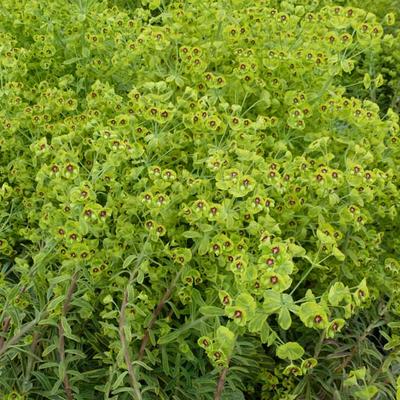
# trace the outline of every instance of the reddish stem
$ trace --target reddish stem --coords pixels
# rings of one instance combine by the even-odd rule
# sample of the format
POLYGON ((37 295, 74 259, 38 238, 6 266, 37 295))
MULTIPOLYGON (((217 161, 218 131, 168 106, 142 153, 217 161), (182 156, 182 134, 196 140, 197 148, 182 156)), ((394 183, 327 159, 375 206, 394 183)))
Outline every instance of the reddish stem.
POLYGON ((3 322, 2 332, 4 335, 0 337, 0 350, 3 348, 5 341, 5 333, 6 335, 10 327, 11 322, 11 318, 10 317, 6 317, 3 322))
POLYGON ((172 288, 167 288, 167 289, 160 301, 155 309, 152 314, 152 317, 145 331, 141 344, 138 357, 139 360, 143 360, 142 359, 144 355, 145 348, 149 340, 149 333, 155 323, 165 304, 169 298, 172 292, 172 288))
POLYGON ((220 400, 221 398, 224 387, 226 376, 228 371, 228 367, 227 367, 223 369, 220 375, 217 385, 214 396, 214 400, 220 400))
MULTIPOLYGON (((64 303, 62 311, 62 316, 65 318, 70 308, 72 297, 75 290, 76 290, 78 277, 78 272, 75 272, 71 279, 71 283, 68 289, 64 303)), ((65 363, 65 338, 64 329, 60 321, 58 328, 59 334, 59 353, 60 363, 65 363)), ((74 400, 72 388, 70 384, 67 372, 65 374, 63 381, 64 389, 66 396, 67 400, 74 400)))

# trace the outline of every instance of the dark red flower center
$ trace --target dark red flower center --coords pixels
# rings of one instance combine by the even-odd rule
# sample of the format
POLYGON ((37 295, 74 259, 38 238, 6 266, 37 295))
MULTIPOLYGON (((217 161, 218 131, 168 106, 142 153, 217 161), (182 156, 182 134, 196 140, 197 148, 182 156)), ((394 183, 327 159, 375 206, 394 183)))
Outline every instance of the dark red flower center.
POLYGON ((314 322, 318 324, 322 322, 323 319, 322 316, 318 315, 317 314, 314 318, 314 322))

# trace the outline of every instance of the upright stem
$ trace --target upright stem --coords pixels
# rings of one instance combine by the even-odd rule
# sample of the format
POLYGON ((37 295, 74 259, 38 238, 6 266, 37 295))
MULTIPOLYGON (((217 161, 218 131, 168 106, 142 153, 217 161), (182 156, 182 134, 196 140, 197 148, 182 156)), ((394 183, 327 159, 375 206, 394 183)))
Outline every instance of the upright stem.
POLYGON ((38 332, 34 332, 32 336, 33 336, 31 346, 30 348, 31 354, 29 357, 26 369, 24 381, 23 384, 25 388, 29 383, 29 382, 31 375, 32 370, 34 363, 35 352, 39 341, 40 335, 38 332))
MULTIPOLYGON (((11 319, 10 317, 6 317, 4 320, 2 330, 3 335, 6 335, 9 329, 11 321, 11 319)), ((3 347, 5 342, 5 336, 1 336, 0 339, 0 352, 3 347)))
MULTIPOLYGON (((10 327, 11 322, 11 318, 10 317, 6 317, 4 320, 2 330, 3 336, 0 337, 0 352, 3 347, 5 343, 5 335, 7 334, 10 327)), ((27 287, 25 286, 23 286, 20 291, 22 293, 24 293, 26 291, 27 287)), ((18 294, 17 299, 21 296, 19 295, 18 294)))
POLYGON ((126 320, 126 309, 128 302, 128 292, 127 287, 124 292, 123 299, 120 311, 119 326, 119 332, 120 340, 122 345, 122 349, 130 380, 131 385, 133 389, 137 400, 141 400, 142 398, 141 393, 139 389, 139 385, 134 372, 131 359, 129 352, 129 349, 127 341, 125 332, 126 320))
MULTIPOLYGON (((70 308, 72 297, 77 285, 78 276, 78 272, 75 272, 71 279, 71 283, 68 289, 64 303, 62 311, 62 316, 65 318, 70 308)), ((61 320, 58 327, 59 337, 59 353, 60 363, 65 363, 65 338, 64 329, 62 325, 61 320)), ((64 389, 67 399, 68 400, 72 400, 74 399, 71 385, 70 384, 68 376, 67 371, 65 371, 65 375, 63 381, 64 389)))
POLYGON ((182 268, 176 275, 174 279, 169 286, 162 297, 157 306, 152 313, 152 317, 145 331, 141 344, 138 357, 141 361, 144 355, 145 348, 149 340, 150 331, 154 325, 166 302, 167 302, 171 295, 182 272, 182 268))
POLYGON ((356 355, 359 348, 360 344, 362 344, 365 339, 370 335, 371 331, 375 326, 373 325, 377 322, 375 321, 368 326, 363 333, 356 341, 350 353, 344 360, 336 369, 335 372, 339 372, 344 370, 353 359, 355 355, 356 355))
POLYGON ((119 325, 119 334, 123 353, 125 362, 126 363, 131 386, 134 391, 135 396, 137 400, 142 400, 139 383, 136 377, 135 372, 132 366, 132 363, 129 351, 129 348, 125 333, 126 321, 126 309, 128 302, 128 288, 133 282, 138 272, 138 270, 142 261, 145 256, 146 246, 149 240, 149 237, 147 237, 146 241, 143 245, 141 251, 136 260, 135 266, 134 270, 130 273, 130 278, 126 287, 123 294, 123 298, 120 310, 119 325))
POLYGON ((289 295, 293 295, 293 294, 301 284, 307 277, 312 271, 316 266, 319 266, 320 262, 324 261, 322 260, 317 263, 316 262, 320 252, 320 250, 319 248, 313 262, 310 258, 307 257, 306 259, 311 263, 311 266, 309 268, 303 275, 297 284, 292 290, 289 295))
POLYGON ((144 355, 145 348, 149 340, 149 333, 156 321, 164 306, 166 302, 169 298, 172 292, 172 288, 167 288, 167 289, 160 301, 155 309, 152 314, 152 317, 149 323, 147 328, 145 329, 145 333, 141 343, 138 358, 141 361, 144 355))
POLYGON ((217 383, 217 385, 214 396, 214 400, 220 400, 221 398, 224 387, 226 376, 228 371, 228 367, 225 367, 222 371, 219 377, 219 379, 217 383))
POLYGON ((315 359, 319 359, 318 358, 321 351, 323 342, 324 342, 325 336, 325 330, 322 330, 321 332, 320 339, 317 344, 315 348, 314 357, 315 359))
POLYGON ((22 337, 24 337, 33 327, 37 325, 43 315, 48 315, 45 313, 41 313, 37 318, 30 322, 24 325, 19 332, 14 335, 14 336, 4 343, 4 344, 0 349, 0 357, 12 346, 16 345, 22 337))

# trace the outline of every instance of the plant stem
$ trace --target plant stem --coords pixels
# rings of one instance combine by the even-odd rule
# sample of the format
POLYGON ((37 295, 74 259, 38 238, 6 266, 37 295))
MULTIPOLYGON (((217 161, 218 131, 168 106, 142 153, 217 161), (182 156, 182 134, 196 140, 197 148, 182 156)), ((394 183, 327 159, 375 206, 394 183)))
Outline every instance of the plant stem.
POLYGON ((120 311, 119 326, 119 332, 120 340, 122 345, 122 349, 130 380, 131 385, 133 390, 134 390, 135 396, 137 400, 141 400, 142 398, 139 388, 139 385, 134 372, 132 365, 131 357, 130 357, 128 344, 127 342, 126 335, 124 330, 126 325, 126 309, 128 302, 128 292, 127 287, 124 292, 123 299, 120 311))
POLYGON ((325 330, 324 330, 322 331, 321 332, 320 339, 317 344, 315 348, 314 355, 313 357, 317 360, 321 351, 322 345, 324 341, 325 337, 325 330))
POLYGON ((356 354, 359 347, 363 342, 370 334, 373 328, 375 327, 373 324, 377 322, 375 321, 369 325, 365 330, 362 336, 358 338, 350 353, 344 360, 336 369, 335 372, 343 371, 348 365, 352 360, 356 354))
MULTIPOLYGON (((78 275, 77 270, 72 277, 70 286, 69 286, 64 303, 62 311, 62 316, 65 318, 70 308, 72 297, 77 285, 78 275)), ((64 329, 62 325, 61 320, 58 327, 59 337, 59 353, 60 363, 65 363, 65 340, 64 329)), ((67 371, 65 371, 65 375, 63 381, 64 389, 67 399, 68 400, 72 400, 74 399, 71 385, 70 384, 68 376, 67 371)))
POLYGON ((26 369, 25 376, 23 384, 26 387, 28 385, 31 375, 31 373, 34 362, 36 348, 39 341, 40 335, 38 332, 34 332, 31 345, 30 350, 32 354, 29 357, 26 369))
MULTIPOLYGON (((0 338, 0 350, 2 349, 5 343, 5 335, 7 334, 10 327, 11 321, 11 317, 6 317, 3 322, 2 332, 2 336, 0 338)), ((25 286, 21 289, 21 293, 24 293, 26 289, 26 286, 25 286)), ((19 296, 19 294, 17 298, 21 297, 19 296)))
MULTIPOLYGON (((11 319, 10 317, 6 317, 4 320, 3 324, 2 333, 4 335, 6 335, 9 329, 11 321, 11 319)), ((1 351, 4 345, 5 341, 5 336, 1 336, 0 339, 0 351, 1 351)))
POLYGON ((131 273, 130 278, 126 287, 123 294, 123 298, 120 310, 119 325, 119 334, 123 353, 128 372, 129 377, 131 386, 134 391, 137 400, 142 400, 139 384, 132 366, 131 358, 129 352, 129 347, 127 341, 125 332, 126 320, 126 309, 128 302, 128 288, 133 282, 136 276, 137 276, 138 270, 142 261, 145 256, 146 246, 149 240, 149 237, 147 237, 146 241, 143 245, 141 251, 136 260, 135 267, 131 273))
POLYGON ((145 333, 141 343, 138 358, 141 361, 144 355, 145 348, 149 340, 149 334, 163 308, 165 304, 168 300, 171 295, 178 280, 181 274, 182 268, 177 274, 164 294, 152 314, 152 317, 146 329, 145 328, 145 333))
POLYGON ((170 286, 166 291, 155 309, 152 314, 152 317, 149 323, 147 328, 145 329, 145 333, 142 340, 138 357, 139 360, 143 360, 142 359, 144 355, 145 348, 149 340, 149 331, 151 330, 155 323, 164 306, 166 302, 169 298, 172 292, 172 288, 170 286))
POLYGON ((318 262, 318 263, 315 262, 317 259, 319 255, 320 250, 318 250, 316 257, 315 255, 315 260, 313 261, 308 258, 307 259, 311 264, 311 265, 308 270, 304 273, 300 280, 294 288, 290 293, 291 296, 303 282, 312 271, 315 267, 321 266, 320 263, 324 261, 328 258, 330 257, 330 255, 319 261, 318 262))
POLYGON ((220 400, 221 398, 224 387, 226 376, 228 371, 228 367, 225 367, 222 371, 220 375, 218 380, 217 385, 214 396, 214 400, 220 400))
POLYGON ((37 317, 37 318, 30 322, 25 325, 24 326, 21 330, 10 339, 4 343, 3 347, 0 350, 0 358, 9 348, 9 347, 13 346, 27 333, 35 326, 36 326, 40 319, 40 317, 37 317))

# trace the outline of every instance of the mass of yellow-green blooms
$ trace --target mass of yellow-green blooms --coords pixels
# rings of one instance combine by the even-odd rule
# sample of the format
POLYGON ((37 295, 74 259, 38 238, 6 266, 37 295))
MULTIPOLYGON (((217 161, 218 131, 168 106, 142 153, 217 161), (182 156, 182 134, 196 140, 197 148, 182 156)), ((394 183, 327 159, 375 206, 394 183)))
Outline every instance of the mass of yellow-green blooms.
POLYGON ((400 0, 2 0, 0 4, 0 400, 400 400, 400 371, 400 0))

